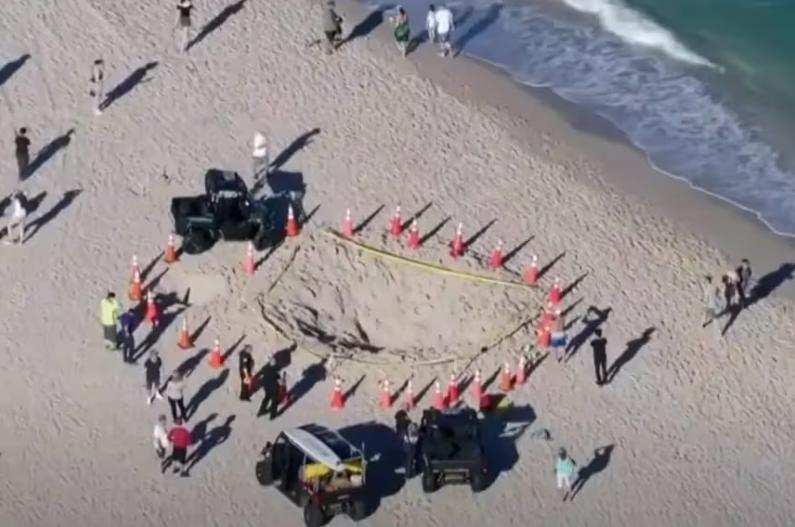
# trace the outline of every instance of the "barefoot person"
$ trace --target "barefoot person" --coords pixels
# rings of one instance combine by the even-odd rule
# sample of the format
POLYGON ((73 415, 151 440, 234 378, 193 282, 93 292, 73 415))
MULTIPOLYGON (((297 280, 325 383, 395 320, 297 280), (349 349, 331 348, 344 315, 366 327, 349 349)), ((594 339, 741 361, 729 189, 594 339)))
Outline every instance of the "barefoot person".
POLYGON ((740 298, 741 306, 744 307, 748 304, 748 294, 750 291, 750 287, 752 276, 752 271, 750 263, 748 259, 742 259, 740 266, 736 269, 736 273, 739 279, 737 287, 738 293, 740 298))
POLYGON ((402 7, 398 7, 397 14, 393 19, 393 23, 395 24, 394 36, 397 46, 404 57, 407 55, 411 36, 411 32, 409 20, 407 13, 402 7))
POLYGON ((441 56, 448 56, 452 53, 451 38, 454 28, 454 18, 452 12, 446 7, 442 6, 436 10, 436 33, 437 39, 441 48, 441 56))
POLYGON ((567 499, 571 490, 576 474, 576 464, 573 459, 570 458, 564 448, 559 448, 558 458, 556 462, 555 469, 557 481, 557 487, 563 491, 563 502, 567 499))
POLYGON ((3 241, 7 245, 14 243, 21 244, 24 242, 27 212, 25 205, 26 199, 22 192, 16 192, 11 199, 11 213, 8 221, 6 225, 6 240, 3 241))
POLYGON ((326 6, 323 11, 322 25, 326 40, 326 53, 331 54, 336 49, 340 39, 342 30, 341 25, 343 20, 335 11, 335 0, 328 0, 326 6))
POLYGON ((186 52, 189 44, 191 28, 191 12, 193 8, 192 2, 189 0, 181 0, 177 6, 178 14, 178 26, 180 29, 181 36, 180 41, 180 51, 186 52))
POLYGON ((28 166, 30 161, 29 149, 31 143, 27 135, 27 128, 23 127, 17 132, 15 132, 15 152, 18 168, 18 176, 20 180, 24 180, 27 175, 28 166))

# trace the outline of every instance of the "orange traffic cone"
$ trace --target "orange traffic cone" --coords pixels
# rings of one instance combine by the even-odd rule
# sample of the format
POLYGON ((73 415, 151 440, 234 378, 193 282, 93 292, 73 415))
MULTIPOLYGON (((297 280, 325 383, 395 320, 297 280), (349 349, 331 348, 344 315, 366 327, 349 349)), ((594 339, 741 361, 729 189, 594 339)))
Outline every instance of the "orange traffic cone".
POLYGON ((288 398, 288 394, 287 373, 282 371, 278 388, 278 404, 283 404, 287 402, 288 398))
POLYGON ((420 249, 421 241, 416 218, 412 222, 409 233, 408 244, 407 244, 410 249, 415 250, 420 249))
POLYGON ((347 209, 343 226, 343 236, 348 239, 352 239, 354 235, 354 230, 351 215, 350 209, 347 209))
POLYGON ((458 403, 459 399, 459 387, 454 373, 451 373, 448 385, 447 394, 447 402, 448 406, 453 407, 458 403))
POLYGON ((400 237, 403 230, 401 217, 400 210, 400 206, 397 206, 394 214, 391 219, 390 226, 390 233, 395 237, 400 237))
POLYGON ((537 256, 533 254, 532 260, 530 265, 526 271, 524 277, 524 281, 526 285, 534 286, 537 285, 538 278, 539 272, 537 261, 537 256))
POLYGON ((178 261, 178 257, 177 253, 173 234, 169 234, 168 240, 164 255, 164 261, 168 264, 174 263, 178 261))
POLYGON ((490 267, 493 272, 501 268, 503 264, 503 254, 502 250, 503 246, 503 241, 499 239, 497 244, 490 256, 490 267))
POLYGON ((154 293, 150 290, 147 294, 147 308, 145 318, 150 324, 153 327, 158 325, 160 317, 159 309, 155 300, 154 293))
POLYGON ((178 341, 178 348, 185 350, 192 348, 192 343, 190 335, 188 331, 187 321, 183 317, 182 325, 178 341))
POLYGON ((292 205, 288 205, 288 215, 286 229, 286 237, 297 237, 299 234, 299 226, 297 221, 294 216, 292 205))
POLYGON ((250 275, 253 275, 255 271, 254 250, 253 243, 249 242, 247 249, 246 255, 243 262, 243 267, 245 272, 250 275))
POLYGON ((526 381, 526 373, 527 375, 526 366, 526 360, 523 354, 519 360, 517 371, 515 378, 516 385, 523 385, 526 381))
POLYGON ((451 253, 450 253, 453 258, 457 258, 463 255, 464 251, 464 244, 462 232, 463 224, 459 223, 457 228, 456 233, 451 245, 451 253))
POLYGON ((330 403, 330 406, 332 409, 339 410, 343 409, 345 405, 345 400, 341 388, 341 380, 338 378, 335 379, 335 384, 330 403))
POLYGON ((480 370, 476 370, 473 381, 471 391, 473 401, 473 405, 476 409, 480 410, 482 408, 483 398, 483 390, 482 383, 481 374, 480 370))
POLYGON ((506 392, 510 391, 513 386, 513 381, 510 366, 508 362, 506 362, 502 371, 500 379, 500 383, 499 387, 501 391, 506 392))
POLYGON ((213 348, 210 354, 208 359, 208 363, 211 368, 218 369, 223 366, 223 357, 221 351, 220 341, 217 337, 214 342, 213 348))
POLYGON ((441 388, 439 381, 437 380, 435 383, 435 390, 433 403, 433 407, 438 410, 444 410, 446 407, 446 402, 443 394, 441 388))
POLYGON ((382 383, 382 393, 380 401, 380 406, 384 409, 388 409, 392 407, 392 395, 390 389, 390 384, 388 380, 384 379, 382 383))
POLYGON ((131 268, 131 276, 134 277, 136 273, 137 272, 140 276, 140 268, 138 260, 137 255, 133 255, 132 259, 131 268))
POLYGON ((554 283, 549 293, 548 297, 550 302, 554 305, 560 304, 562 297, 562 292, 559 278, 555 278, 554 283))
POLYGON ((405 409, 408 411, 412 410, 416 407, 416 403, 415 394, 414 394, 412 381, 410 378, 407 383, 406 392, 405 409))
POLYGON ((129 292, 129 300, 136 302, 140 302, 143 296, 141 280, 140 273, 137 269, 134 273, 132 281, 130 285, 129 292))

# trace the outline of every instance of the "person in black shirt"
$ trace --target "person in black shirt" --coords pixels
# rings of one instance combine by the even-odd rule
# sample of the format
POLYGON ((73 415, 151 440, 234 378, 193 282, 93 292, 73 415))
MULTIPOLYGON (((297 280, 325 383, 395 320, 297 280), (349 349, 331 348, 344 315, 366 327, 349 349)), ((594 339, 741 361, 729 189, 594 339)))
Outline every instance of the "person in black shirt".
POLYGON ((597 385, 604 385, 607 381, 607 358, 606 351, 607 339, 603 337, 601 329, 595 329, 595 337, 590 343, 593 349, 593 354, 597 385))
POLYGON ((30 160, 29 149, 31 143, 27 135, 27 129, 23 126, 15 135, 15 150, 18 167, 18 175, 20 180, 24 180, 27 175, 27 172, 30 160))
POLYGON ((160 392, 161 371, 162 361, 156 350, 151 350, 147 359, 144 364, 145 372, 145 377, 146 387, 148 395, 147 400, 147 404, 151 405, 156 396, 157 399, 162 399, 163 397, 160 392))
POLYGON ((186 52, 189 45, 191 25, 191 11, 193 7, 191 0, 181 0, 177 6, 178 14, 179 12, 178 25, 181 30, 181 44, 180 49, 182 52, 186 52))
POLYGON ((262 415, 268 412, 272 421, 277 416, 278 408, 278 398, 279 374, 272 358, 263 368, 261 375, 261 384, 265 393, 257 415, 262 415))
POLYGON ((249 401, 250 399, 253 381, 253 376, 254 362, 251 353, 252 349, 250 345, 246 345, 240 353, 239 356, 239 371, 241 384, 240 391, 240 400, 249 401))
POLYGON ((96 115, 101 114, 104 101, 104 63, 102 59, 96 59, 93 63, 91 72, 89 94, 94 100, 95 107, 94 111, 96 115))

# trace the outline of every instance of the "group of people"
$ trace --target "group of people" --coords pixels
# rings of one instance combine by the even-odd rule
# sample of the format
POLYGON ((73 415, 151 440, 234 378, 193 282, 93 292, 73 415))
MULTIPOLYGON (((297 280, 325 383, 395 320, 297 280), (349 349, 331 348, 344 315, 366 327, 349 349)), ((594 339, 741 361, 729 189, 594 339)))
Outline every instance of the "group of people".
POLYGON ((735 315, 748 306, 751 300, 752 288, 752 269, 748 259, 742 259, 741 263, 735 268, 723 274, 718 283, 711 274, 705 277, 706 286, 704 293, 704 299, 705 307, 702 327, 706 327, 709 323, 716 322, 723 314, 731 314, 735 315))

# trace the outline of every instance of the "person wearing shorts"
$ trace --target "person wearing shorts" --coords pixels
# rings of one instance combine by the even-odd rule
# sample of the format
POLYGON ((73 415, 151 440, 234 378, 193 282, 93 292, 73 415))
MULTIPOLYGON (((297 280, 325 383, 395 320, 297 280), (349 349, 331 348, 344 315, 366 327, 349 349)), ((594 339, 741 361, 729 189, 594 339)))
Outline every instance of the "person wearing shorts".
POLYGON ((191 443, 191 433, 184 427, 181 419, 174 420, 174 427, 168 432, 168 439, 172 445, 172 452, 170 458, 163 464, 163 471, 172 464, 176 465, 173 470, 174 473, 180 472, 182 476, 187 476, 187 450, 191 443))
POLYGON ((451 38, 451 34, 454 29, 454 18, 452 12, 446 7, 443 6, 436 9, 435 19, 436 17, 436 38, 441 48, 440 56, 448 56, 452 53, 451 38))
POLYGON ((555 470, 557 482, 557 488, 563 491, 563 501, 566 501, 572 488, 576 474, 576 464, 573 459, 570 458, 564 448, 560 448, 557 461, 556 460, 555 470))
POLYGON ((188 50, 190 37, 191 23, 191 12, 193 8, 192 2, 189 0, 183 0, 176 6, 179 14, 178 23, 181 33, 181 41, 180 50, 185 53, 188 50))

